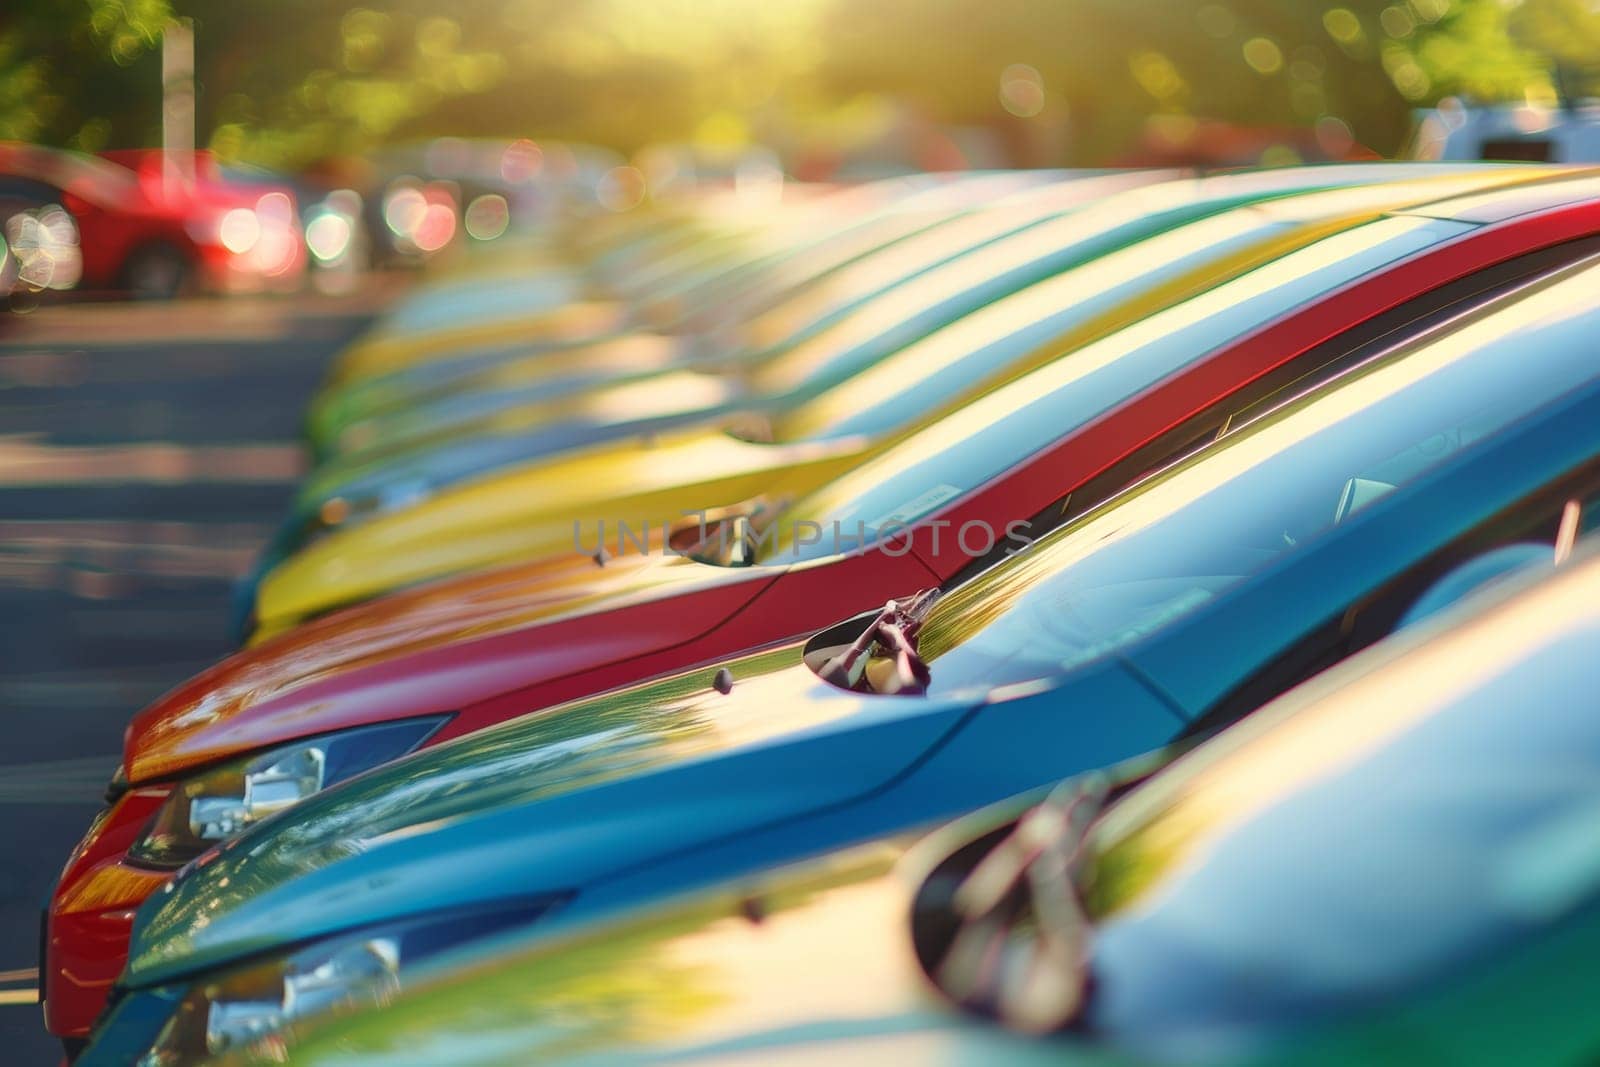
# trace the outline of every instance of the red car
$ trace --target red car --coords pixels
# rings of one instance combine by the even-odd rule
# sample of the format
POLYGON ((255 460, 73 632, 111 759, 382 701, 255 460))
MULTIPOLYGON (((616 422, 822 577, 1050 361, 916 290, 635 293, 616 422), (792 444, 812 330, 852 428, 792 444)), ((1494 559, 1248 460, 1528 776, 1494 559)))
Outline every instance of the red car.
POLYGON ((180 866, 218 839, 320 787, 396 756, 567 700, 702 663, 712 673, 725 656, 800 637, 889 600, 952 581, 1031 540, 1270 404, 1276 391, 1309 375, 1337 374, 1362 357, 1362 347, 1398 323, 1443 314, 1464 297, 1596 250, 1600 228, 1600 185, 1591 179, 1516 188, 1402 213, 1319 242, 1056 361, 943 421, 781 513, 772 526, 750 507, 674 532, 668 543, 733 565, 715 566, 666 552, 556 559, 421 587, 328 616, 228 659, 138 714, 128 728, 124 761, 104 812, 71 858, 50 904, 42 975, 50 1030, 66 1037, 84 1034, 122 965, 133 910, 180 866), (829 524, 860 515, 881 539, 838 555, 829 524), (746 561, 720 534, 777 531, 746 561))
POLYGON ((307 260, 293 196, 287 189, 227 182, 218 175, 208 155, 197 153, 193 178, 168 172, 159 152, 141 151, 120 154, 134 165, 30 144, 0 143, 0 201, 12 215, 22 208, 63 210, 75 228, 80 277, 72 279, 80 288, 129 292, 140 297, 168 298, 190 291, 244 291, 297 288, 307 260))

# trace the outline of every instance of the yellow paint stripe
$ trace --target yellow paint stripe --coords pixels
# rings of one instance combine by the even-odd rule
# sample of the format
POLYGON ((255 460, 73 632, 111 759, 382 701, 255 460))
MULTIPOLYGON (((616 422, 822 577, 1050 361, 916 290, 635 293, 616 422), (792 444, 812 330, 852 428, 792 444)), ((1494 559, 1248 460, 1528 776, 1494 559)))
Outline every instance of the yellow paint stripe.
POLYGON ((38 1000, 37 989, 30 988, 21 990, 0 990, 0 1006, 9 1005, 36 1004, 38 1000))

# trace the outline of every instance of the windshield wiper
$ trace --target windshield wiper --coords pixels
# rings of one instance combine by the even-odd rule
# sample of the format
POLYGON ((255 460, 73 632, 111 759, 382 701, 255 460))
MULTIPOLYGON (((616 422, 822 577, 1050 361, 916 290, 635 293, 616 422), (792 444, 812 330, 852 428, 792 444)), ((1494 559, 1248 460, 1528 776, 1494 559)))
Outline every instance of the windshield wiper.
POLYGON ((931 900, 918 922, 939 931, 936 944, 918 944, 918 959, 931 980, 958 1005, 1031 1033, 1056 1032, 1079 1019, 1089 989, 1091 926, 1080 893, 1088 831, 1103 808, 1109 793, 1109 779, 1102 774, 1091 774, 1072 781, 1022 816, 1008 833, 961 876, 944 865, 932 874, 919 897, 931 900), (942 920, 930 923, 927 910, 944 909, 942 920), (947 884, 953 873, 960 878, 952 892, 935 882, 947 884))
POLYGON ((905 601, 891 600, 849 647, 821 664, 818 673, 824 680, 845 689, 867 691, 887 695, 922 695, 932 679, 929 668, 918 652, 917 642, 925 617, 941 593, 935 588, 921 591, 905 601))

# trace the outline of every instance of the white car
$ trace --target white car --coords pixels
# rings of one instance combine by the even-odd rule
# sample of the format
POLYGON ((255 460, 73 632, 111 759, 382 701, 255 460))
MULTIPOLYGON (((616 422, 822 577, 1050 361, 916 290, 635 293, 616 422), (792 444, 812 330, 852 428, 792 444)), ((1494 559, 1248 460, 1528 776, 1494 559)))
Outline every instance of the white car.
POLYGON ((1416 112, 1416 126, 1408 155, 1416 159, 1444 161, 1481 160, 1580 163, 1600 162, 1600 103, 1593 102, 1555 107, 1516 105, 1473 107, 1448 102, 1435 109, 1422 109, 1416 112))

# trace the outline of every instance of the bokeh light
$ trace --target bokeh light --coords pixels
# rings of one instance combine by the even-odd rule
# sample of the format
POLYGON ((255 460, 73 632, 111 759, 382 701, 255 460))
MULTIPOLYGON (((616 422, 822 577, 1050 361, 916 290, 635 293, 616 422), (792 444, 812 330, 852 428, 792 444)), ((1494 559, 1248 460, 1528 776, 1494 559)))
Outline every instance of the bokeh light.
POLYGON ((503 181, 514 184, 528 182, 538 177, 543 165, 543 153, 535 142, 526 138, 520 138, 508 145, 501 156, 500 175, 503 181))
POLYGON ((349 219, 335 212, 327 211, 317 215, 308 222, 305 235, 309 252, 320 262, 326 264, 336 263, 349 247, 353 229, 349 219))
POLYGON ((623 165, 612 168, 601 178, 596 188, 596 199, 606 209, 615 212, 624 212, 639 206, 644 200, 648 187, 648 182, 643 172, 636 167, 623 165))
POLYGON ((218 228, 218 236, 225 249, 237 255, 242 255, 254 247, 261 235, 262 228, 260 218, 256 212, 247 208, 235 208, 229 210, 222 216, 218 228))
POLYGON ((506 198, 498 194, 484 194, 475 198, 468 204, 463 217, 464 228, 469 236, 478 241, 488 241, 496 239, 505 233, 510 223, 510 210, 506 198))
POLYGON ((1016 63, 1006 67, 1002 73, 1000 85, 1000 98, 1002 105, 1010 114, 1025 118, 1034 117, 1043 111, 1045 103, 1044 83, 1040 71, 1027 64, 1016 63))
POLYGON ((1283 68, 1283 58, 1281 50, 1272 40, 1266 37, 1258 36, 1245 41, 1242 48, 1245 61, 1252 69, 1261 74, 1275 74, 1283 68))
POLYGON ((22 211, 11 216, 5 223, 5 241, 16 264, 16 281, 30 292, 73 289, 81 277, 82 266, 78 228, 71 216, 60 205, 47 205, 38 209, 22 211))

